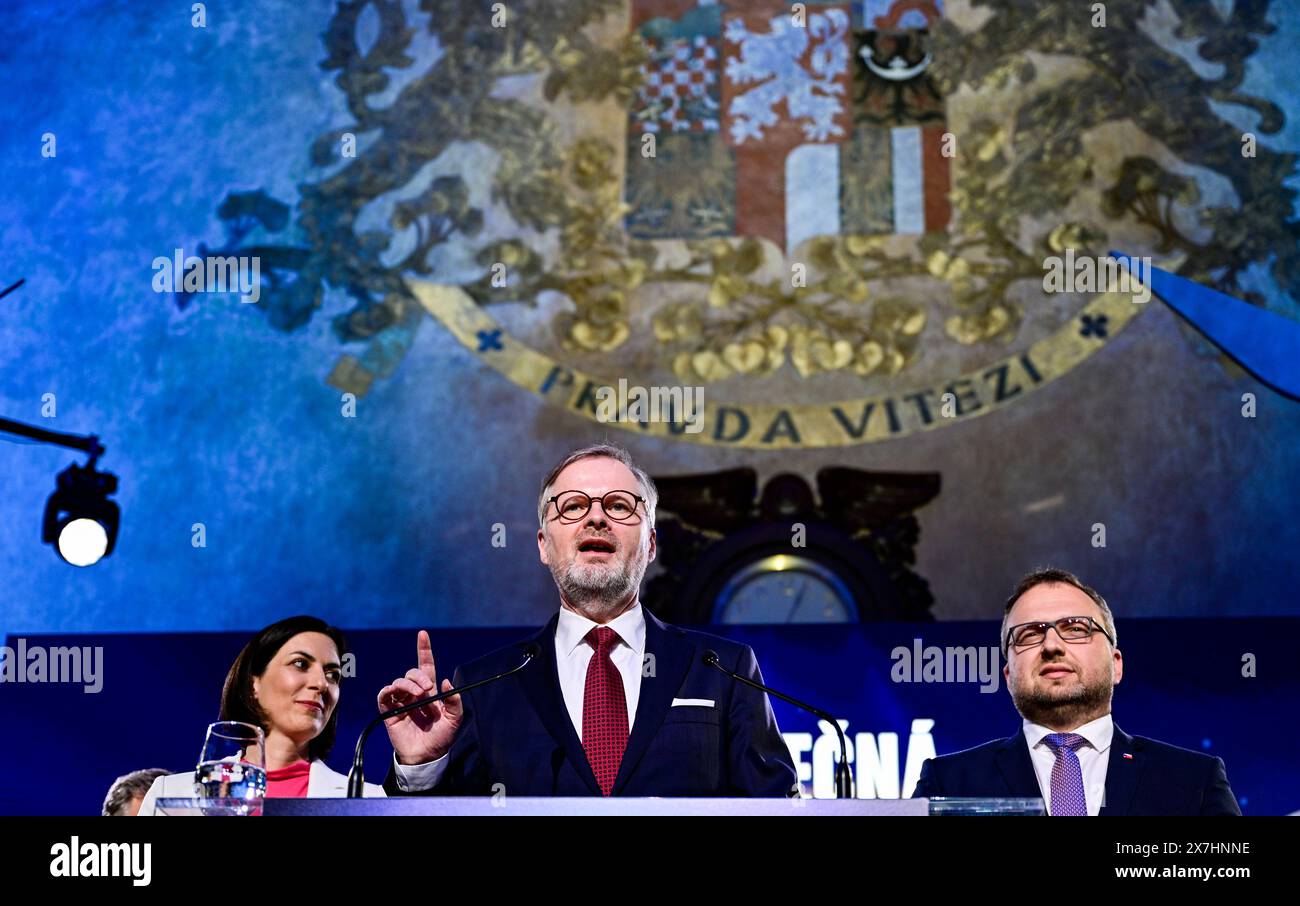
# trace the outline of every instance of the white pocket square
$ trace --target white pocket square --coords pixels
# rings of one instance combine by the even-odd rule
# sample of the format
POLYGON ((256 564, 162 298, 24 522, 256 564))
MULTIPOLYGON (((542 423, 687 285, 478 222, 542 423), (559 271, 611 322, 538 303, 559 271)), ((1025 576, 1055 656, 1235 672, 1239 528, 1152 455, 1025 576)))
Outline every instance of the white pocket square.
POLYGON ((671 707, 706 707, 711 708, 715 707, 715 701, 706 699, 684 698, 674 698, 671 703, 671 707))

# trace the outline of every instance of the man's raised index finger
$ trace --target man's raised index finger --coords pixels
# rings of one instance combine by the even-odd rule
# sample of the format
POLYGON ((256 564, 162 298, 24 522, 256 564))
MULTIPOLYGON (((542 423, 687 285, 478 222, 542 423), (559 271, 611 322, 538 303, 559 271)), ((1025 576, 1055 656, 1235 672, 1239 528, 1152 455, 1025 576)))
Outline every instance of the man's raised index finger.
POLYGON ((418 635, 417 646, 417 665, 422 671, 429 672, 433 670, 434 666, 434 661, 429 634, 424 630, 420 630, 418 635))

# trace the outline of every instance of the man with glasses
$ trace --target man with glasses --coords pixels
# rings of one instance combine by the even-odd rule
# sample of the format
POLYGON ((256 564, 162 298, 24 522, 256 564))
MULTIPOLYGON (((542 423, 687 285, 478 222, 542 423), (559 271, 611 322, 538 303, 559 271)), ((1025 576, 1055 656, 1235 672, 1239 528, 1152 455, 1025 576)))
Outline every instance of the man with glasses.
MULTIPOLYGON (((525 645, 534 644, 541 653, 518 674, 386 722, 396 759, 385 785, 390 794, 558 796, 789 796, 797 793, 796 771, 765 694, 736 682, 702 660, 712 650, 727 669, 761 682, 757 661, 749 646, 662 623, 640 605, 638 588, 656 551, 654 483, 622 448, 602 443, 571 452, 544 480, 538 502, 538 552, 558 587, 561 607, 534 637, 464 665, 440 689, 458 688, 517 666, 525 645)), ((428 633, 419 632, 416 666, 380 691, 378 705, 384 711, 432 694, 439 688, 428 633)))
POLYGON ((1005 604, 1001 640, 1006 662, 1003 670, 1013 702, 1024 720, 1021 730, 1009 738, 924 762, 914 797, 1043 797, 1051 815, 1146 814, 1197 815, 1241 815, 1221 759, 1123 732, 1111 719, 1112 688, 1121 682, 1124 667, 1111 611, 1103 597, 1069 572, 1043 568, 1024 577, 1005 604))

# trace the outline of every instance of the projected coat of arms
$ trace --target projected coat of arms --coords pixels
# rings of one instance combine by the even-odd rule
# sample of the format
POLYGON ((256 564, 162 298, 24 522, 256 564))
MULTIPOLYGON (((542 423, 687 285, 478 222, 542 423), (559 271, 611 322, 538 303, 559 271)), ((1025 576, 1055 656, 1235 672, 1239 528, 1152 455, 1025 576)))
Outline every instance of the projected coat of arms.
POLYGON ((324 60, 355 121, 320 136, 309 152, 320 174, 288 202, 258 192, 230 193, 219 208, 233 250, 262 257, 261 306, 271 326, 291 332, 311 319, 329 292, 346 292, 352 308, 332 322, 342 348, 328 382, 360 396, 391 375, 429 317, 504 377, 553 405, 594 420, 600 386, 704 386, 704 430, 689 434, 676 422, 618 423, 646 435, 757 448, 836 446, 876 441, 941 427, 1009 405, 1088 360, 1145 308, 1132 292, 1081 281, 1077 291, 1045 291, 1045 261, 1097 259, 1117 247, 1249 301, 1244 270, 1264 264, 1284 287, 1300 280, 1293 191, 1283 184, 1296 161, 1254 140, 1281 129, 1280 108, 1241 89, 1245 62, 1269 30, 1266 3, 1114 2, 1014 2, 860 0, 851 4, 676 0, 425 0, 421 3, 342 1, 323 28, 324 60))

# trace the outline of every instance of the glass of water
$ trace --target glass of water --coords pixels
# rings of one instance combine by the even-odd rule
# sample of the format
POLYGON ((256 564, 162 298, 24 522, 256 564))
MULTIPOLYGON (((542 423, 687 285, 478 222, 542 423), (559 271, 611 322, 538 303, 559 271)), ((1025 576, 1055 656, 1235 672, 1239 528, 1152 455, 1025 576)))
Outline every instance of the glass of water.
POLYGON ((222 721, 209 725, 195 774, 195 791, 198 798, 204 801, 204 812, 210 814, 245 815, 261 815, 267 785, 265 765, 265 737, 261 727, 242 722, 222 721))

